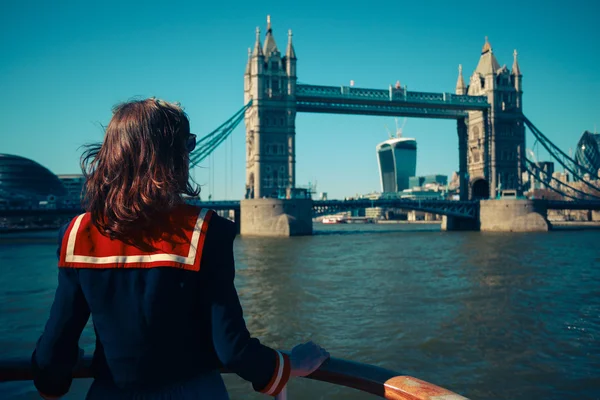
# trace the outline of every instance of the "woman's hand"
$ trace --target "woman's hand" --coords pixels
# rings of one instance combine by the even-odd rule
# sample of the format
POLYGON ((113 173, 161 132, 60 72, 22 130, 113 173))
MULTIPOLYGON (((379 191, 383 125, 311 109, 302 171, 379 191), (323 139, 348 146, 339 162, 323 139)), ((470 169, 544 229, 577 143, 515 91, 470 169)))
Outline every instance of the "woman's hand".
POLYGON ((320 367, 330 356, 328 352, 310 340, 309 342, 295 346, 292 350, 290 355, 291 369, 291 376, 300 376, 300 377, 309 375, 320 367))

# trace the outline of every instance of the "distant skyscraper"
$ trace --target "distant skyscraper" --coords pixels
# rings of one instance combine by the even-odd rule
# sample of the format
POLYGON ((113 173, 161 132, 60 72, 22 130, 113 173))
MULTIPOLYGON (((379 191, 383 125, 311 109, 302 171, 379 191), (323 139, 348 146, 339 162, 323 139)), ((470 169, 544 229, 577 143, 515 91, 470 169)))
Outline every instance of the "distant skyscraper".
POLYGON ((409 178, 409 188, 421 187, 429 184, 433 184, 443 186, 448 186, 448 177, 445 175, 428 175, 426 176, 414 176, 409 178))
POLYGON ((382 192, 398 192, 409 188, 409 178, 416 175, 416 164, 417 144, 415 139, 409 138, 396 137, 388 140, 377 145, 376 149, 378 160, 382 192))
POLYGON ((529 178, 530 186, 530 190, 541 189, 546 189, 550 185, 552 181, 552 177, 554 173, 554 162, 541 161, 543 162, 535 162, 536 167, 531 171, 535 174, 530 174, 529 178))
POLYGON ((585 131, 582 135, 577 145, 577 150, 575 154, 575 161, 583 167, 577 172, 582 176, 588 172, 593 180, 598 177, 600 166, 600 134, 585 131))

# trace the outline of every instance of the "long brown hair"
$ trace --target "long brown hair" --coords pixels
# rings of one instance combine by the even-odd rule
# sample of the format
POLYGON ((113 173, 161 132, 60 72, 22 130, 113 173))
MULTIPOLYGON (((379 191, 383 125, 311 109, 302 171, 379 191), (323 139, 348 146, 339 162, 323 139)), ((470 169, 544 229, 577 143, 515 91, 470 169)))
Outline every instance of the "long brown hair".
POLYGON ((175 104, 152 98, 122 103, 113 108, 113 116, 107 128, 103 143, 88 146, 82 157, 82 169, 86 179, 84 198, 85 209, 91 213, 93 224, 102 232, 113 238, 129 241, 143 232, 152 230, 161 218, 176 205, 183 203, 182 195, 198 196, 199 189, 192 187, 189 181, 189 153, 186 145, 190 132, 189 120, 182 108, 175 104))

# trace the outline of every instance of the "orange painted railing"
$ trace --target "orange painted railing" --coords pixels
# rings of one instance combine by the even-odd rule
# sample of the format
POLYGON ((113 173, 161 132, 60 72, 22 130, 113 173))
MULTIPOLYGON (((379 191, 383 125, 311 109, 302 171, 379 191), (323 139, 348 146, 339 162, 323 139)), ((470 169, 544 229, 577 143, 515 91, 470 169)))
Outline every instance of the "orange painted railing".
MULTIPOLYGON (((401 375, 392 371, 371 365, 332 358, 327 361, 316 371, 306 378, 352 388, 390 400, 432 400, 436 399, 453 400, 467 399, 466 398, 440 387, 413 377, 401 375)), ((29 360, 0 361, 0 382, 17 381, 28 381, 33 379, 31 366, 29 360)), ((73 373, 74 378, 92 378, 91 357, 84 357, 73 373)), ((285 393, 279 399, 286 398, 285 393)), ((231 371, 222 370, 223 374, 231 371)))

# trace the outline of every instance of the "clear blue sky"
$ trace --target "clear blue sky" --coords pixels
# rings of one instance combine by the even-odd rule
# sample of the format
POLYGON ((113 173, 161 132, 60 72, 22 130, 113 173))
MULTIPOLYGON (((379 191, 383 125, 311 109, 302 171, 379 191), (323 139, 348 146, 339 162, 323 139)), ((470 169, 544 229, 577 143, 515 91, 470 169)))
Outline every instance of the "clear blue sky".
MULTIPOLYGON (((79 173, 80 145, 103 139, 102 125, 108 124, 113 104, 135 97, 155 96, 182 103, 190 117, 193 131, 206 134, 228 118, 243 105, 243 77, 248 47, 253 46, 256 25, 264 32, 266 15, 271 15, 278 48, 285 50, 288 28, 293 30, 298 62, 298 78, 302 83, 347 85, 352 78, 358 87, 386 88, 397 80, 418 91, 454 92, 458 64, 463 63, 466 81, 476 66, 485 35, 489 38, 500 64, 512 65, 512 51, 518 49, 524 84, 524 113, 563 150, 574 148, 581 133, 600 125, 600 38, 598 31, 600 2, 587 0, 557 1, 509 0, 498 2, 464 1, 251 1, 100 1, 22 1, 5 2, 0 13, 0 152, 30 157, 56 173, 79 173)), ((394 127, 394 118, 311 114, 297 115, 297 184, 318 180, 318 190, 337 198, 380 189, 374 146, 388 137, 384 126, 394 127)), ((455 121, 408 119, 404 133, 419 140, 417 174, 441 173, 450 175, 458 166, 455 121)), ((244 128, 242 123, 214 157, 214 185, 209 187, 210 163, 194 170, 195 181, 204 185, 204 196, 213 191, 213 198, 242 198, 244 190, 245 173, 244 128)), ((528 134, 528 146, 534 145, 528 134)))

